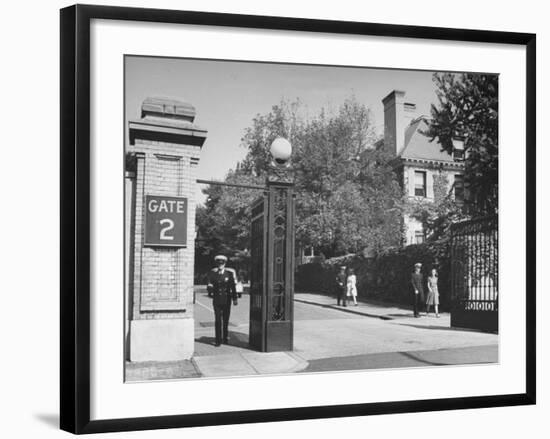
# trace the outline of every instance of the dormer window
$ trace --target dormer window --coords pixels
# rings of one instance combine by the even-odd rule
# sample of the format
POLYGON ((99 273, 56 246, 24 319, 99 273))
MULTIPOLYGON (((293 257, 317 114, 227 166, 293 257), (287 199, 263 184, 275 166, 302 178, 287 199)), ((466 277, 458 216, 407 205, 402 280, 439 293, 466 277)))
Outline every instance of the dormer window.
POLYGON ((453 139, 453 159, 456 161, 463 161, 465 156, 464 149, 464 140, 462 139, 453 139))

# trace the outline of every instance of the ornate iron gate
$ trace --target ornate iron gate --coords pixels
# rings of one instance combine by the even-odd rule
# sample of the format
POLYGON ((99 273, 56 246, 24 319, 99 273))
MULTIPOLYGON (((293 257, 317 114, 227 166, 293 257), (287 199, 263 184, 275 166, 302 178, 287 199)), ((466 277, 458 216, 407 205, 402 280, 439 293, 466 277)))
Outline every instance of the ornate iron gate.
POLYGON ((202 183, 263 190, 264 194, 251 205, 251 246, 249 343, 252 348, 263 352, 280 351, 289 351, 293 349, 293 321, 294 269, 294 186, 292 179, 285 177, 287 171, 278 170, 273 179, 267 178, 266 187, 201 180, 196 181, 202 183))
POLYGON ((252 206, 251 241, 251 260, 250 309, 249 343, 251 347, 260 351, 288 351, 293 349, 293 305, 294 283, 294 197, 292 184, 281 182, 273 183, 268 181, 268 190, 264 196, 256 201, 252 206))
POLYGON ((452 300, 451 319, 451 326, 456 327, 469 328, 494 332, 498 332, 498 216, 491 216, 452 224, 451 231, 450 255, 451 259, 451 296, 452 300))

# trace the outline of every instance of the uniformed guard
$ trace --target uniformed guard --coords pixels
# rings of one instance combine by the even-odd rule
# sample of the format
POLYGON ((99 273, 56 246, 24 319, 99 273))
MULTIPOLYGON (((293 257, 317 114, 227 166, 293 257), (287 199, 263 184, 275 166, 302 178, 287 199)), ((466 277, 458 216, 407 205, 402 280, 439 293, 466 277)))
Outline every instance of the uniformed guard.
POLYGON ((412 288, 414 292, 414 299, 413 303, 414 317, 419 317, 419 303, 422 304, 425 302, 424 297, 424 290, 423 283, 424 285, 423 275, 421 274, 421 270, 422 264, 418 261, 414 266, 414 271, 411 276, 411 282, 412 288))
POLYGON ((346 271, 345 273, 346 267, 344 266, 340 266, 339 271, 335 279, 337 299, 337 306, 340 306, 341 301, 344 307, 346 307, 346 271))
POLYGON ((235 284, 235 279, 233 273, 229 270, 225 268, 227 257, 223 255, 216 255, 215 260, 217 267, 212 270, 209 274, 209 278, 207 288, 209 295, 211 294, 213 298, 213 305, 215 316, 215 345, 219 347, 221 343, 228 344, 228 326, 231 308, 231 302, 237 306, 237 296, 235 284))

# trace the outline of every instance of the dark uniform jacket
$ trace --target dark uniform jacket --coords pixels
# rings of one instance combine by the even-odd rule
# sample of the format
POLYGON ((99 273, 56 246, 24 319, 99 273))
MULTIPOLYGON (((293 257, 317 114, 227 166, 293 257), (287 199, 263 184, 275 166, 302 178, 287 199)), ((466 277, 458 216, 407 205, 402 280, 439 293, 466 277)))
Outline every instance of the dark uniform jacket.
POLYGON ((411 283, 413 290, 412 290, 414 294, 414 290, 418 290, 419 294, 419 298, 420 297, 422 301, 424 297, 423 279, 423 275, 420 273, 412 273, 411 278, 411 283))
POLYGON ((219 273, 219 269, 215 268, 209 273, 209 277, 207 289, 209 293, 212 293, 213 297, 213 306, 222 305, 227 305, 233 300, 237 300, 237 295, 235 285, 235 280, 232 272, 226 269, 225 269, 223 273, 219 273))
POLYGON ((343 291, 346 287, 346 274, 344 273, 338 273, 336 276, 336 285, 337 289, 339 292, 343 291))

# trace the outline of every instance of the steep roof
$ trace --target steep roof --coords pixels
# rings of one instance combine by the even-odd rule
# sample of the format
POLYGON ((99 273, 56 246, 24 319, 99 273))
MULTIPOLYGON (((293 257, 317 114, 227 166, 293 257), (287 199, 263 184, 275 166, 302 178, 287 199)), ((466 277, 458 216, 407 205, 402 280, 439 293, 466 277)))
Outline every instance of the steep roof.
POLYGON ((406 128, 405 135, 404 146, 398 154, 399 157, 411 159, 417 159, 448 162, 453 162, 453 158, 451 154, 443 150, 437 141, 430 141, 430 138, 421 132, 429 127, 425 117, 420 117, 412 121, 413 122, 406 128))

